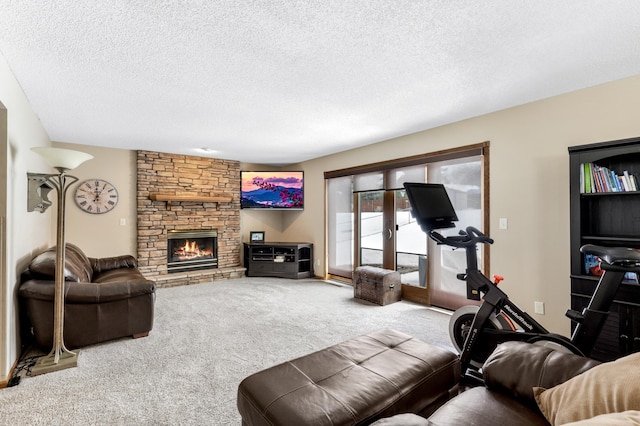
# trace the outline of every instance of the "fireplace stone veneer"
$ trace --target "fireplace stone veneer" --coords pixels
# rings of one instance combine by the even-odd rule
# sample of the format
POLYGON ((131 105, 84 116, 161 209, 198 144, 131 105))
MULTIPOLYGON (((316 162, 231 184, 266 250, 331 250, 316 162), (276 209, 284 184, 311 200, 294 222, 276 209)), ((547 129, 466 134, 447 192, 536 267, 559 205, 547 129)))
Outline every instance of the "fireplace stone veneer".
POLYGON ((139 268, 145 276, 155 281, 158 287, 165 287, 206 282, 214 280, 241 277, 246 269, 240 266, 240 163, 235 161, 144 151, 137 151, 137 239, 139 268), (204 269, 170 272, 168 259, 169 235, 177 231, 195 231, 216 231, 217 266, 204 269), (151 195, 160 193, 180 195, 197 194, 204 198, 222 195, 230 201, 211 202, 207 201, 175 201, 169 206, 166 201, 151 200, 151 195))

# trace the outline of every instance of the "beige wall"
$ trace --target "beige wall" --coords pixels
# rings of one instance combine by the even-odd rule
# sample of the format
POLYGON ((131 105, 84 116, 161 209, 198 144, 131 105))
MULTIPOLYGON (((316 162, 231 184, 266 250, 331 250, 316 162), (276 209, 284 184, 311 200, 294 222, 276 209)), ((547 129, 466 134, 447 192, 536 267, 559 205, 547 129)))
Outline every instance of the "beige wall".
POLYGON ((137 255, 136 228, 136 155, 135 151, 54 142, 54 146, 63 148, 76 149, 93 155, 94 159, 90 160, 73 170, 70 174, 79 178, 78 182, 71 186, 67 198, 66 219, 66 241, 77 245, 82 248, 88 257, 106 257, 126 254, 137 255), (119 200, 114 209, 105 214, 90 214, 80 209, 75 203, 74 194, 75 189, 86 179, 98 178, 105 180, 114 185, 118 192, 119 200))
POLYGON ((47 172, 51 171, 37 155, 29 150, 32 146, 50 146, 50 141, 37 116, 32 109, 20 86, 15 79, 4 57, 0 54, 0 109, 6 109, 0 116, 0 145, 4 151, 1 156, 2 180, 0 191, 3 207, 0 222, 7 224, 0 232, 0 238, 7 251, 1 252, 1 260, 7 268, 2 269, 0 303, 0 383, 8 380, 8 376, 20 353, 17 300, 18 278, 20 272, 35 253, 47 246, 55 239, 52 231, 54 219, 49 211, 45 214, 35 213, 27 213, 27 172, 47 172))

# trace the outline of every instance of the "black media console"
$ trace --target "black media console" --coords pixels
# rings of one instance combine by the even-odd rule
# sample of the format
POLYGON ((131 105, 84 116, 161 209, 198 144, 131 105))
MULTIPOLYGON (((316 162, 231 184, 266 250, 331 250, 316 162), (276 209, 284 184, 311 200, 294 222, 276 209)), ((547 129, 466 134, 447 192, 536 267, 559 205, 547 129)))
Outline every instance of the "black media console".
POLYGON ((298 279, 303 278, 313 277, 313 244, 309 243, 262 243, 256 244, 244 243, 244 265, 246 269, 246 275, 250 277, 277 277, 298 279))

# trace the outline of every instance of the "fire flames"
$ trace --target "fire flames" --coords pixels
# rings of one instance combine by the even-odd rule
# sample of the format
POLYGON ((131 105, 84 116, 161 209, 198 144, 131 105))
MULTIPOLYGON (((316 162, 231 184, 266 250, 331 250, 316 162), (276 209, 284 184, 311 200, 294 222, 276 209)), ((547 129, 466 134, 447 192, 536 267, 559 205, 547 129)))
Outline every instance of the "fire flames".
POLYGON ((197 241, 193 241, 185 240, 185 245, 174 248, 174 256, 179 258, 179 260, 185 260, 204 257, 211 257, 213 253, 209 250, 199 248, 197 241))

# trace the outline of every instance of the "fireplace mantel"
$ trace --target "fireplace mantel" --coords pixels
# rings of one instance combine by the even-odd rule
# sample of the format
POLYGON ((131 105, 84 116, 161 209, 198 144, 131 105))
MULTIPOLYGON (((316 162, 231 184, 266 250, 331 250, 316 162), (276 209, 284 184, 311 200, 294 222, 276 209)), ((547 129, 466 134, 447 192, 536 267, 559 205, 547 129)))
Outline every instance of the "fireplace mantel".
POLYGON ((200 202, 204 203, 211 202, 218 202, 227 203, 231 202, 233 198, 230 196, 222 194, 206 195, 196 193, 190 194, 176 194, 154 193, 150 193, 149 198, 153 201, 163 201, 167 202, 167 207, 170 208, 172 202, 200 202))

